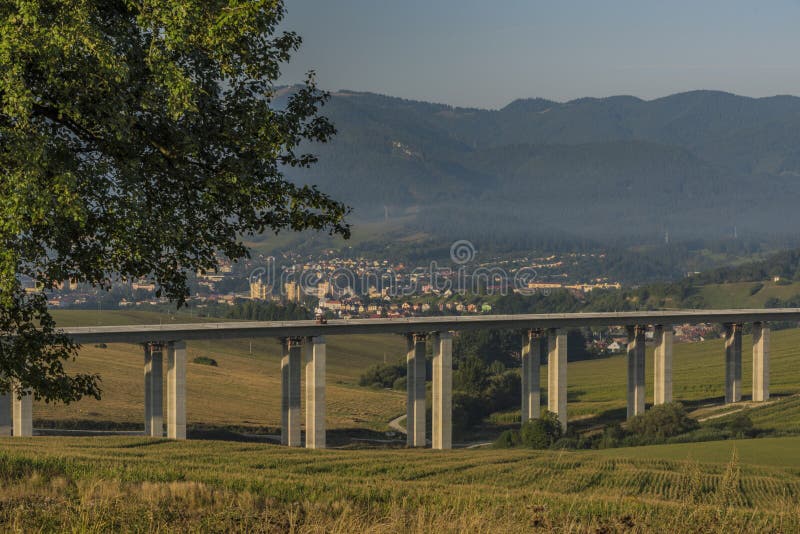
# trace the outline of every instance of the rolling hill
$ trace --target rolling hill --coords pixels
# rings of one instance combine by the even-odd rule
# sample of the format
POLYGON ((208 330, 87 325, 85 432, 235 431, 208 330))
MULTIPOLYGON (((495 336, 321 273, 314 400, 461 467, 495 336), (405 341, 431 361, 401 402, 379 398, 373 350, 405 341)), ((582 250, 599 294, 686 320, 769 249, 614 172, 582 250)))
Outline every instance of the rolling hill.
POLYGON ((308 147, 319 156, 319 163, 310 170, 289 172, 295 180, 312 183, 354 207, 353 221, 401 220, 408 230, 424 230, 444 237, 514 239, 521 236, 561 234, 608 241, 623 238, 646 239, 669 232, 674 238, 717 237, 734 234, 773 237, 792 235, 800 216, 794 208, 800 197, 800 98, 787 96, 753 99, 715 91, 697 91, 646 101, 632 97, 586 98, 562 103, 538 99, 518 100, 499 110, 466 109, 352 91, 336 91, 323 111, 335 124, 339 132, 331 144, 308 147))

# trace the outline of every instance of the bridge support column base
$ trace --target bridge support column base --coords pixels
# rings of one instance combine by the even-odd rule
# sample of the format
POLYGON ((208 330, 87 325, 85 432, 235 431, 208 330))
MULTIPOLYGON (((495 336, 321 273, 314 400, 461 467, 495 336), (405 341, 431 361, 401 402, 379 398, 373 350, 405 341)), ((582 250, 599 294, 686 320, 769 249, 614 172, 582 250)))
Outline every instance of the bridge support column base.
POLYGON ((147 344, 144 349, 145 365, 144 371, 145 391, 145 435, 153 437, 164 437, 163 423, 163 347, 159 344, 147 344))
POLYGON ((742 325, 733 323, 735 324, 725 324, 725 404, 741 401, 742 334, 742 325))
POLYGON ((295 447, 301 446, 301 394, 300 390, 301 384, 302 346, 299 339, 291 338, 284 344, 285 354, 281 363, 282 375, 282 403, 281 410, 282 416, 281 443, 288 446, 295 447))
POLYGON ((644 413, 646 404, 645 401, 645 327, 638 325, 632 325, 627 327, 628 339, 628 345, 627 349, 628 365, 627 417, 630 418, 644 413))
POLYGON ((30 391, 26 391, 22 398, 18 398, 19 390, 15 388, 12 394, 12 403, 13 437, 29 437, 33 435, 32 415, 33 401, 33 396, 30 391))
POLYGON ((770 350, 770 329, 766 324, 758 322, 753 324, 753 389, 752 400, 759 402, 769 400, 770 360, 769 354, 770 350))
POLYGON ((186 343, 182 341, 169 343, 167 348, 168 360, 167 383, 167 403, 168 407, 167 418, 167 435, 168 439, 186 440, 186 343))
POLYGON ((556 329, 551 329, 548 334, 548 411, 556 413, 564 431, 567 426, 567 335, 556 329))
POLYGON ((407 437, 407 446, 412 447, 425 447, 426 443, 425 437, 426 431, 426 389, 425 385, 426 373, 425 351, 426 347, 426 336, 422 334, 412 334, 407 336, 407 417, 406 421, 407 437))
POLYGON ((540 380, 541 358, 541 333, 538 331, 527 331, 523 336, 523 343, 521 356, 522 372, 521 386, 522 391, 521 424, 531 419, 538 419, 541 415, 540 401, 541 403, 540 380))
POLYGON ((306 437, 305 444, 306 448, 315 449, 326 448, 325 406, 325 400, 326 386, 325 382, 326 364, 326 345, 323 336, 306 338, 304 347, 305 357, 306 416, 305 429, 306 437))
POLYGON ((7 437, 12 435, 12 430, 13 426, 12 419, 12 399, 10 394, 0 394, 0 437, 7 437))
POLYGON ((654 404, 662 404, 672 402, 672 362, 673 340, 673 332, 671 326, 656 325, 654 329, 654 340, 655 344, 654 357, 654 404))
POLYGON ((432 448, 441 450, 452 449, 452 336, 450 332, 442 332, 434 335, 434 350, 432 396, 432 448))

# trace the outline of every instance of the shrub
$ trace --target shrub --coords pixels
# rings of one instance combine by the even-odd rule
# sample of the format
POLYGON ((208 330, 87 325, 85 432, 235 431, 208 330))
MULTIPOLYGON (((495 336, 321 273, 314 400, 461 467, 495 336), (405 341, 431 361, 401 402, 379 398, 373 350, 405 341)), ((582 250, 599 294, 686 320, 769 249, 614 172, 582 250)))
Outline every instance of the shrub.
POLYGON ((764 284, 762 283, 757 283, 750 287, 749 294, 752 296, 759 292, 764 286, 764 284))
POLYGON ((398 390, 406 390, 407 386, 407 377, 403 376, 398 378, 393 382, 392 387, 393 389, 398 390))
POLYGON ((404 377, 407 371, 405 365, 399 364, 379 364, 370 368, 362 374, 359 380, 359 385, 364 387, 373 386, 377 383, 383 388, 388 388, 392 387, 396 380, 400 377, 404 377))
POLYGON ((744 437, 752 435, 753 431, 753 423, 750 417, 745 411, 741 411, 733 415, 733 416, 727 424, 727 428, 737 437, 744 437))
POLYGON ((521 443, 521 437, 519 432, 514 430, 507 430, 502 432, 494 443, 494 448, 502 448, 500 449, 518 447, 521 443))
POLYGON ((618 423, 613 423, 604 428, 603 434, 598 443, 598 448, 614 448, 620 445, 625 436, 624 430, 622 428, 618 423))
POLYGON ((501 411, 510 408, 519 409, 519 405, 521 396, 521 378, 519 373, 515 370, 510 370, 497 375, 490 376, 485 389, 483 393, 490 405, 490 411, 501 411))
POLYGON ((465 436, 466 431, 482 420, 487 414, 487 404, 485 400, 482 396, 460 391, 453 392, 453 413, 452 417, 453 425, 453 433, 455 437, 461 438, 465 436))
POLYGON ((494 425, 509 425, 514 424, 519 425, 521 422, 521 414, 519 410, 514 410, 512 411, 500 411, 489 414, 488 421, 494 425))
POLYGON ((673 402, 654 406, 649 410, 631 419, 628 423, 627 430, 638 438, 639 442, 657 441, 689 432, 699 428, 699 423, 688 416, 682 404, 677 402, 673 402))
POLYGON ((527 421, 521 426, 521 439, 524 446, 535 449, 546 449, 550 447, 562 437, 562 429, 561 424, 556 414, 546 411, 540 418, 527 421))
POLYGON ((103 349, 107 348, 107 344, 103 343, 99 343, 94 345, 95 348, 103 348, 103 349))
POLYGON ((506 366, 500 361, 496 360, 492 361, 488 368, 488 372, 492 375, 500 375, 506 372, 506 366))
POLYGON ((217 361, 209 357, 203 356, 199 356, 192 359, 193 363, 202 365, 206 365, 210 366, 217 367, 218 365, 217 361))
POLYGON ((477 356, 470 356, 458 365, 460 366, 454 374, 453 381, 455 389, 460 390, 475 395, 481 394, 487 385, 487 377, 488 371, 486 365, 477 356))

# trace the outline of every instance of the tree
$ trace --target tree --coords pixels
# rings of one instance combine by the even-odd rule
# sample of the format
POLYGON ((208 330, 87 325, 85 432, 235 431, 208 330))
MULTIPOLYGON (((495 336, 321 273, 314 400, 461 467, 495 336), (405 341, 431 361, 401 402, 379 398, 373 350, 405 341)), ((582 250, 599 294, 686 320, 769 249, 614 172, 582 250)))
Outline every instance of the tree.
POLYGON ((481 359, 476 356, 470 356, 460 364, 454 375, 454 383, 455 389, 474 395, 481 395, 486 386, 488 378, 488 371, 486 366, 481 359))
POLYGON ((521 438, 521 442, 524 446, 535 449, 544 449, 548 448, 561 438, 563 433, 561 424, 557 415, 549 411, 545 411, 540 418, 528 420, 522 426, 520 432, 521 438))
POLYGON ((753 432, 754 425, 752 420, 745 410, 733 415, 728 423, 728 427, 735 437, 740 438, 751 435, 753 432))
POLYGON ((182 305, 188 295, 187 272, 215 270, 220 255, 235 260, 249 255, 242 237, 269 231, 314 229, 349 237, 348 208, 312 186, 299 186, 283 178, 282 168, 311 166, 316 158, 299 148, 305 142, 327 142, 336 130, 318 111, 328 96, 315 88, 312 72, 304 85, 280 93, 275 86, 281 66, 302 43, 298 34, 276 30, 285 13, 283 1, 165 0, 157 2, 65 0, 60 2, 33 1, 21 3, 0 2, 0 327, 5 335, 0 346, 0 392, 7 392, 13 383, 33 390, 38 399, 70 401, 85 395, 100 396, 97 375, 67 375, 61 362, 75 356, 78 348, 59 332, 47 310, 45 295, 57 282, 70 279, 108 289, 115 279, 149 278, 157 284, 157 291, 182 305), (35 280, 41 290, 31 295, 22 289, 21 276, 35 280))
POLYGON ((487 366, 496 361, 500 362, 507 367, 518 366, 521 341, 519 334, 514 331, 491 329, 461 332, 454 340, 453 356, 456 362, 464 361, 472 357, 477 357, 487 366))
POLYGON ((700 424, 687 414, 682 404, 677 401, 663 404, 656 405, 642 414, 635 416, 628 421, 627 428, 629 432, 644 441, 658 441, 698 429, 700 424))

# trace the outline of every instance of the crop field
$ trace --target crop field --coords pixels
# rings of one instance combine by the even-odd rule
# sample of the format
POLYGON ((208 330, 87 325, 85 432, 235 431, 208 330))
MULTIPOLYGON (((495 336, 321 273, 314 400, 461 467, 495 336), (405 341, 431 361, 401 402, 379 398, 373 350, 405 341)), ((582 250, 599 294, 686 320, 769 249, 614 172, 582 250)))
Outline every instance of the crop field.
POLYGON ((535 531, 788 532, 800 530, 800 459, 796 453, 800 437, 726 442, 719 444, 670 445, 619 450, 567 452, 507 450, 338 450, 312 451, 268 445, 209 441, 172 442, 150 438, 0 438, 0 526, 10 531, 166 531, 182 529, 201 531, 384 532, 524 532, 535 531))
MULTIPOLYGON (((273 339, 244 339, 220 342, 202 341, 188 343, 189 362, 198 356, 207 356, 218 361, 218 367, 189 363, 188 368, 188 423, 273 430, 280 422, 279 344, 273 339)), ((327 420, 330 429, 361 429, 384 431, 389 420, 405 412, 405 398, 402 392, 358 387, 358 377, 370 366, 383 361, 394 362, 404 358, 405 345, 401 336, 389 335, 366 336, 328 336, 328 385, 327 420)), ((142 424, 143 401, 142 356, 139 346, 119 344, 101 348, 86 345, 72 368, 76 370, 101 373, 104 392, 102 401, 84 400, 70 406, 36 404, 34 414, 37 424, 76 426, 82 425, 132 428, 142 424)), ((568 369, 568 411, 571 419, 587 426, 625 418, 627 362, 623 354, 607 358, 570 363, 568 369)), ((789 397, 800 392, 800 330, 773 331, 771 343, 771 391, 774 403, 749 410, 756 427, 775 430, 800 431, 800 399, 789 397)), ((724 391, 724 352, 721 338, 700 343, 674 344, 673 397, 694 409, 721 404, 724 391)), ((60 325, 95 324, 123 324, 198 321, 197 317, 133 311, 56 311, 55 315, 60 325)), ((745 399, 751 394, 752 368, 751 337, 743 337, 743 390, 745 399)), ((646 379, 649 402, 653 394, 652 348, 648 347, 646 379)), ((546 398, 546 367, 542 367, 543 403, 546 398)), ((505 421, 514 421, 515 413, 506 414, 505 421)))
POLYGON ((714 463, 721 463, 730 459, 735 452, 742 464, 782 469, 800 474, 800 455, 797 454, 800 437, 781 437, 774 438, 714 441, 710 442, 630 447, 595 451, 599 456, 609 458, 639 460, 681 460, 714 463))

